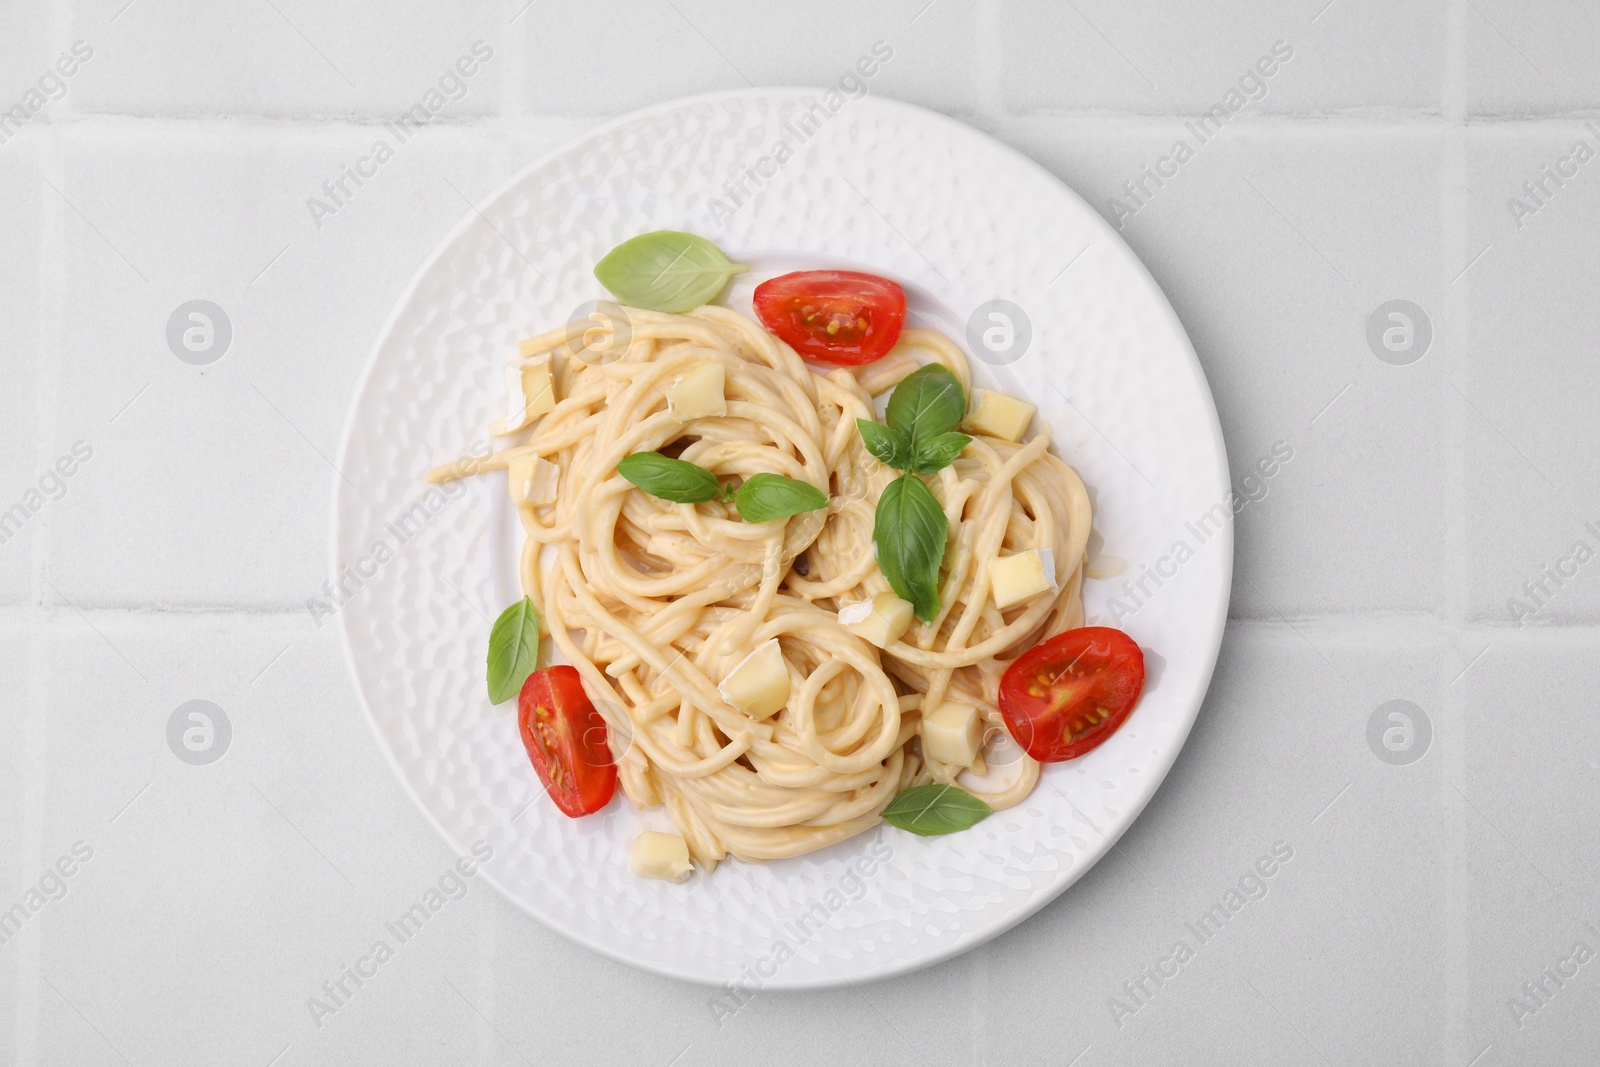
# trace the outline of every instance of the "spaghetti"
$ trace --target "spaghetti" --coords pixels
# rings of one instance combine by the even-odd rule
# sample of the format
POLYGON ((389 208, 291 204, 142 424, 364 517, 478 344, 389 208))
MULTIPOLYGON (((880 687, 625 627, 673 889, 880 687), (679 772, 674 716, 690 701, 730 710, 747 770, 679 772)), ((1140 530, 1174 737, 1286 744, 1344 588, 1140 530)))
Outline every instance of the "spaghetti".
MULTIPOLYGON (((435 483, 538 456, 558 471, 552 503, 518 507, 525 535, 520 578, 562 656, 580 672, 585 690, 605 719, 623 790, 639 809, 664 805, 698 865, 711 870, 724 856, 763 861, 803 854, 867 830, 902 789, 988 772, 983 753, 963 765, 929 759, 920 740, 926 714, 952 700, 979 709, 987 752, 1006 731, 997 703, 998 683, 1010 660, 1045 637, 1083 625, 1080 588, 1092 515, 1088 495, 1073 469, 1050 452, 1048 430, 1019 443, 980 434, 928 484, 950 523, 936 619, 916 623, 881 650, 842 625, 838 610, 890 590, 873 553, 874 503, 896 474, 865 450, 855 420, 875 418, 875 401, 927 359, 941 363, 968 389, 971 377, 964 353, 940 332, 905 329, 892 353, 870 366, 813 372, 788 345, 742 314, 711 304, 681 315, 627 308, 621 322, 596 315, 580 338, 563 327, 523 343, 523 355, 551 353, 555 407, 524 432, 526 440, 466 467, 454 463, 429 473, 435 483), (767 471, 811 484, 829 496, 829 507, 776 522, 744 522, 729 501, 677 504, 640 492, 617 472, 618 461, 641 450, 667 452, 734 482, 767 471), (723 698, 718 683, 751 651, 776 637, 790 678, 790 696, 779 714, 759 720, 723 698), (991 569, 998 559, 1031 549, 1046 550, 1052 591, 1003 610, 991 596, 991 569), (726 414, 684 420, 664 397, 669 384, 709 363, 722 367, 726 414)), ((998 810, 1026 798, 1039 776, 1039 763, 1019 752, 1010 782, 973 793, 998 810)))

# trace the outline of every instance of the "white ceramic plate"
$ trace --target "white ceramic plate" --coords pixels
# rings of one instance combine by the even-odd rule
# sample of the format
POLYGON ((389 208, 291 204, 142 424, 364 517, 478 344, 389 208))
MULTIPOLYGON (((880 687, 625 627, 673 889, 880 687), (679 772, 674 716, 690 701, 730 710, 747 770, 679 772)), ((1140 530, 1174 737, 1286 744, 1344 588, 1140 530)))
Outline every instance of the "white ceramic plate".
POLYGON ((657 973, 712 984, 811 989, 901 974, 971 949, 1036 912, 1095 864, 1149 801, 1182 747, 1210 680, 1225 620, 1233 553, 1227 465, 1213 401, 1191 346, 1167 301, 1134 255, 1092 209, 1031 160, 941 115, 868 96, 828 112, 817 91, 772 89, 692 98, 618 119, 534 164, 464 219, 418 273, 376 342, 347 420, 334 484, 332 566, 353 596, 338 614, 353 675, 380 744, 417 802, 458 851, 485 841, 494 852, 482 875, 535 918, 598 952, 657 973), (922 839, 885 826, 806 857, 763 865, 730 863, 679 885, 634 879, 627 867, 630 840, 665 817, 636 813, 620 795, 602 814, 571 821, 544 799, 515 730, 514 704, 489 705, 483 667, 491 619, 520 594, 514 567, 521 536, 497 475, 444 494, 419 481, 429 466, 466 453, 504 403, 499 369, 521 338, 566 321, 582 303, 605 296, 591 268, 617 242, 661 227, 699 232, 754 269, 725 300, 746 312, 754 280, 800 266, 847 265, 897 278, 911 295, 912 319, 963 340, 974 308, 1000 298, 1023 310, 1031 337, 1014 360, 974 361, 976 379, 1036 401, 1061 453, 1080 473, 1095 499, 1094 554, 1129 564, 1124 575, 1086 583, 1089 620, 1120 623, 1146 650, 1151 673, 1139 707, 1113 738, 1083 759, 1049 767, 1029 800, 955 836, 922 839), (742 204, 728 194, 747 173, 742 204))

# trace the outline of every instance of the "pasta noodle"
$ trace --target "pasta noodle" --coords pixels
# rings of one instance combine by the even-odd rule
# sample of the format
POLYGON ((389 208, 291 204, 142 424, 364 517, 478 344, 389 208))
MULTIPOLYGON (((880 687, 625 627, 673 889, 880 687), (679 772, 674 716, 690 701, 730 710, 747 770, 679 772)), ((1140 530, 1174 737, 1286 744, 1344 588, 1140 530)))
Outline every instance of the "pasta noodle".
MULTIPOLYGON (((523 354, 553 352, 555 405, 514 445, 464 470, 456 463, 430 472, 434 481, 506 467, 521 457, 540 457, 560 471, 553 503, 518 507, 525 536, 520 578, 560 654, 580 672, 586 691, 606 721, 624 792, 638 808, 664 807, 699 865, 710 870, 725 856, 766 861, 816 850, 868 829, 901 789, 987 771, 982 754, 967 767, 927 759, 918 740, 925 712, 955 700, 980 709, 986 740, 1006 733, 995 696, 1008 660, 1046 636, 1082 625, 1081 580, 1091 517, 1089 498, 1073 469, 1049 451, 1048 429, 1020 443, 980 435, 928 483, 950 521, 938 616, 931 626, 917 622, 883 651, 844 628, 838 608, 890 591, 872 550, 875 501, 896 474, 865 450, 855 420, 875 418, 874 400, 928 359, 942 363, 968 388, 971 377, 963 351, 938 332, 907 329, 892 354, 867 367, 816 372, 755 321, 723 307, 705 306, 681 315, 626 308, 626 332, 598 314, 580 337, 559 328, 522 344, 523 354), (666 451, 732 481, 768 471, 812 484, 829 495, 829 507, 776 522, 743 522, 730 501, 677 504, 640 492, 617 472, 618 461, 640 451, 666 451), (781 713, 759 721, 722 698, 718 684, 747 653, 776 637, 790 676, 790 698, 781 713), (998 558, 1033 548, 1050 550, 1056 590, 1002 611, 990 596, 990 568, 998 558), (710 363, 723 368, 726 415, 685 420, 673 411, 662 391, 681 376, 710 363)), ((973 793, 997 809, 1016 804, 1034 788, 1040 765, 1019 751, 1009 783, 973 793)))

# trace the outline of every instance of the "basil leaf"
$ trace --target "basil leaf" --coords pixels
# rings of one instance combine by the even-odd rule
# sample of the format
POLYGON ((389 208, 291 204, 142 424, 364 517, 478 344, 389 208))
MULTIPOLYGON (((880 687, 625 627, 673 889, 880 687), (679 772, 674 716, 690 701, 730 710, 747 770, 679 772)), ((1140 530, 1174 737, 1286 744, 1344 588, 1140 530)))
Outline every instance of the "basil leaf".
POLYGON ((972 438, 965 434, 953 431, 941 434, 931 439, 920 442, 907 469, 915 473, 934 473, 953 463, 972 438))
POLYGON ((911 444, 905 434, 869 420, 858 418, 856 422, 865 447, 872 455, 890 467, 900 470, 906 469, 911 444))
POLYGON ((687 312, 708 302, 718 294, 733 275, 748 270, 746 265, 731 263, 713 243, 701 236, 675 231, 661 230, 640 235, 618 245, 595 266, 594 275, 622 303, 655 311, 678 313, 687 312))
POLYGON ((678 503, 699 503, 713 500, 722 493, 722 487, 713 472, 687 461, 669 457, 655 451, 630 454, 618 463, 617 470, 628 481, 651 496, 678 503))
POLYGON ((502 611, 491 630, 487 662, 487 684, 491 703, 499 704, 518 695, 526 679, 536 670, 539 647, 539 618, 531 600, 526 596, 502 611))
POLYGON ((903 474, 886 488, 877 505, 873 537, 879 568, 897 595, 913 604, 917 618, 926 623, 934 621, 939 607, 939 568, 946 546, 948 522, 944 512, 925 483, 914 475, 903 474))
POLYGON ((922 443, 954 429, 965 414, 966 398, 960 383, 948 369, 939 364, 929 364, 914 372, 898 384, 892 394, 886 410, 886 421, 889 427, 898 430, 909 439, 913 457, 920 450, 922 443))
POLYGON ((944 784, 928 784, 901 791, 882 813, 883 821, 919 836, 938 836, 964 830, 978 823, 991 814, 993 809, 983 801, 956 786, 944 784))
POLYGON ((734 504, 745 522, 764 522, 787 518, 793 515, 826 507, 828 503, 828 496, 812 484, 772 473, 758 473, 745 481, 734 494, 734 504))

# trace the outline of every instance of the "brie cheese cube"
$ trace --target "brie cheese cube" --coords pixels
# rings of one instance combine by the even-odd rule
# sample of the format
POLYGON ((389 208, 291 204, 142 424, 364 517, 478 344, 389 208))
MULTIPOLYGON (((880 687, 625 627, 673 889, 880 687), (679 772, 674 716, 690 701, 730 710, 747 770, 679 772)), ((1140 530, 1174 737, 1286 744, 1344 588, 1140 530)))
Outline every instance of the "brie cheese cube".
POLYGON ((955 702, 945 702, 931 713, 924 715, 920 726, 924 756, 932 760, 965 767, 974 763, 981 746, 983 737, 982 721, 977 709, 971 705, 955 702))
POLYGON ((682 882, 692 870, 686 842, 680 835, 646 830, 633 843, 631 854, 631 867, 635 876, 643 878, 653 878, 676 882, 682 882))
POLYGON ((1052 549, 1029 549, 1029 550, 995 560, 990 567, 991 589, 996 606, 1003 610, 1048 591, 1058 591, 1059 587, 1056 581, 1052 549))
POLYGON ((504 369, 509 396, 506 418, 496 421, 490 429, 497 435, 508 434, 524 428, 536 418, 552 410, 555 404, 551 357, 549 353, 510 363, 504 369))
POLYGON ((507 467, 509 496, 516 505, 540 505, 551 504, 556 501, 560 470, 558 465, 535 456, 522 456, 511 460, 507 467))
POLYGON ((726 701, 758 720, 764 720, 784 707, 790 695, 790 679, 787 667, 777 638, 773 638, 759 646, 737 664, 719 686, 719 692, 726 701))
POLYGON ((883 592, 870 599, 844 605, 838 612, 838 620, 842 627, 857 636, 882 649, 899 640, 909 628, 913 615, 913 605, 890 592, 883 592))
POLYGON ((726 415, 727 407, 724 393, 725 377, 724 367, 716 363, 709 363, 686 372, 663 391, 673 413, 682 420, 726 415))
POLYGON ((971 410, 961 425, 962 429, 970 434, 988 436, 1019 442, 1028 428, 1037 410, 1035 406, 996 391, 974 389, 971 410))

